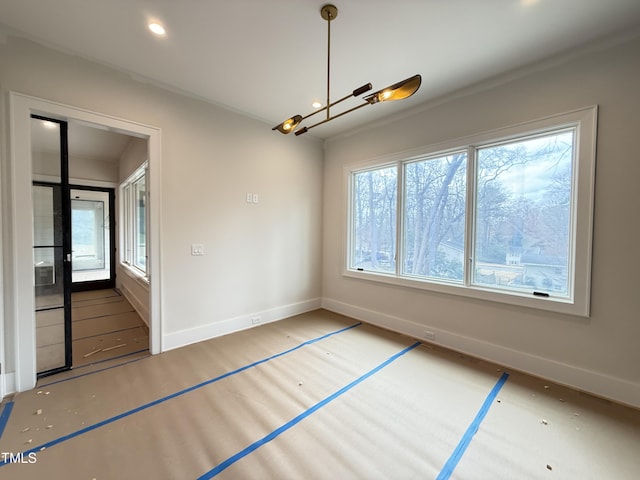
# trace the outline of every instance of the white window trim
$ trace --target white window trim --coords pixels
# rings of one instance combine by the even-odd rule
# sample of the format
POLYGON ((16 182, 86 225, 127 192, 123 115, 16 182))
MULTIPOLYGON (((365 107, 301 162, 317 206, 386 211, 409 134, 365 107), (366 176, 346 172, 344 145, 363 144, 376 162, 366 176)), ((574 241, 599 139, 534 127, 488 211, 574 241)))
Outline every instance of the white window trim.
MULTIPOLYGON (((346 277, 450 294, 572 315, 588 317, 590 312, 591 270, 595 179, 597 125, 598 109, 597 105, 572 111, 432 145, 344 166, 343 250, 342 275, 346 277), (539 297, 530 294, 486 288, 471 284, 467 266, 464 284, 419 280, 401 276, 397 272, 389 273, 356 270, 349 268, 352 225, 352 177, 354 173, 392 165, 398 165, 398 184, 400 189, 403 163, 425 156, 443 155, 452 151, 459 151, 464 148, 473 149, 477 146, 573 126, 577 127, 575 161, 573 172, 574 180, 573 202, 573 233, 572 244, 574 248, 569 271, 569 298, 539 297)), ((466 253, 470 251, 473 215, 467 215, 467 233, 465 237, 466 253)), ((472 192, 468 186, 467 211, 471 212, 472 192)), ((397 245, 401 245, 401 226, 399 222, 397 229, 397 245)), ((468 175, 475 175, 474 168, 468 168, 468 175)), ((475 179, 469 177, 468 182, 475 185, 475 179)), ((402 221, 399 213, 398 222, 402 221)), ((398 195, 399 203, 402 195, 398 195)))
MULTIPOLYGON (((119 229, 120 245, 120 253, 119 257, 121 266, 126 269, 128 274, 143 283, 148 285, 150 275, 148 263, 149 255, 149 246, 147 241, 146 248, 147 266, 145 271, 133 264, 131 247, 134 243, 133 235, 135 230, 133 227, 133 218, 131 218, 132 208, 130 203, 132 200, 132 185, 144 175, 148 180, 148 162, 145 161, 124 181, 119 185, 120 209, 120 222, 121 228, 119 229)), ((148 199, 149 195, 148 186, 148 181, 146 181, 145 202, 147 213, 145 217, 146 225, 146 231, 149 232, 149 206, 148 199)))

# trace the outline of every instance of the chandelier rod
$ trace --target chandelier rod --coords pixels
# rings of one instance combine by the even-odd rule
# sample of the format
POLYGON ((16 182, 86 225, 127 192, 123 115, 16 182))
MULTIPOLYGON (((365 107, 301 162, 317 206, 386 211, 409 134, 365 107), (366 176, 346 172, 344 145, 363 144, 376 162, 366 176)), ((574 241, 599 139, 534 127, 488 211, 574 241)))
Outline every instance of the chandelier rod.
POLYGON ((328 31, 327 40, 327 84, 326 107, 326 115, 327 121, 330 117, 330 65, 331 43, 331 22, 333 18, 331 9, 325 6, 323 10, 326 14, 327 18, 328 31))

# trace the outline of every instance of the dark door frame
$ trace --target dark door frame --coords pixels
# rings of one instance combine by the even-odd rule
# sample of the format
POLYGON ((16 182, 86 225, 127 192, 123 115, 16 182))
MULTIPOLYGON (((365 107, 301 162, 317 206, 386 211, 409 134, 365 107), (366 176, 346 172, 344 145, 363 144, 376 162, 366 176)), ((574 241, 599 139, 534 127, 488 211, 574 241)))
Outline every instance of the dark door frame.
MULTIPOLYGON (((110 274, 110 278, 105 280, 100 280, 71 283, 72 292, 76 292, 103 289, 115 288, 116 282, 116 242, 115 199, 115 188, 98 187, 74 184, 70 186, 69 190, 76 190, 95 191, 108 193, 109 197, 109 230, 110 274)), ((70 193, 69 195, 69 202, 71 202, 70 193)))
POLYGON ((68 159, 68 123, 65 121, 43 116, 32 114, 31 118, 57 123, 60 127, 60 183, 32 181, 32 185, 49 186, 53 188, 60 187, 61 191, 60 202, 62 229, 63 296, 64 310, 65 365, 41 372, 37 372, 37 377, 40 378, 71 369, 72 365, 71 303, 71 218, 68 159))

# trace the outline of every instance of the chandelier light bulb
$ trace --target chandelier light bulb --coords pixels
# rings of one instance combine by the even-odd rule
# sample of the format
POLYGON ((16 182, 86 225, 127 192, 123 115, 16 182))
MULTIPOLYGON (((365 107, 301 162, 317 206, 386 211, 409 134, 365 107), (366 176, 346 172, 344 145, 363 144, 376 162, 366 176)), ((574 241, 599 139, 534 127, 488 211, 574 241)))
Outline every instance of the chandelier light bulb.
POLYGON ((148 27, 151 32, 157 35, 162 36, 166 34, 166 31, 164 27, 160 24, 156 22, 148 23, 148 27))

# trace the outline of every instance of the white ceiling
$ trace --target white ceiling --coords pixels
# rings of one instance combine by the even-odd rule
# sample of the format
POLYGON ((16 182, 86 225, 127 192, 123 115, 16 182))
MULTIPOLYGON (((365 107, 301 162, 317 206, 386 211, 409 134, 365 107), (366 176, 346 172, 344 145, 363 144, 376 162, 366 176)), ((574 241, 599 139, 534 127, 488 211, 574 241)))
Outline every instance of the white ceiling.
MULTIPOLYGON (((94 126, 90 126, 76 121, 68 123, 68 131, 67 135, 69 156, 85 160, 100 161, 114 163, 118 162, 131 139, 129 136, 94 126)), ((31 146, 33 152, 60 155, 60 131, 58 125, 38 120, 31 120, 31 146), (47 124, 54 125, 54 128, 47 128, 47 124)))
MULTIPOLYGON (((327 22, 319 16, 324 0, 89 0, 0 0, 0 22, 19 35, 117 68, 160 85, 218 104, 274 125, 295 114, 304 115, 312 111, 312 100, 326 100, 327 22), (165 38, 154 37, 145 26, 151 18, 163 23, 168 33, 165 38)), ((335 0, 339 16, 332 23, 331 101, 370 81, 376 90, 418 73, 423 77, 422 87, 411 99, 369 106, 310 131, 308 135, 326 138, 453 92, 508 71, 554 56, 586 44, 640 28, 640 0, 396 0, 385 2, 378 0, 335 0)))

